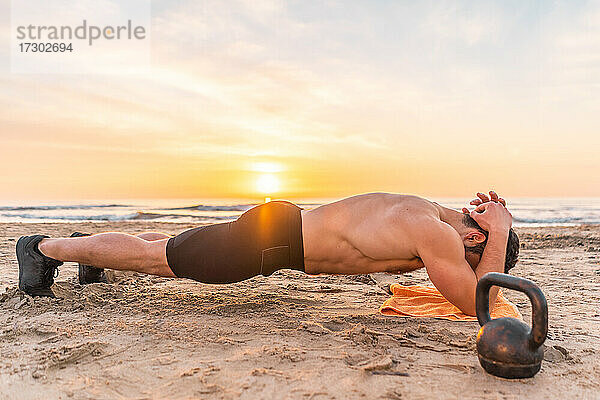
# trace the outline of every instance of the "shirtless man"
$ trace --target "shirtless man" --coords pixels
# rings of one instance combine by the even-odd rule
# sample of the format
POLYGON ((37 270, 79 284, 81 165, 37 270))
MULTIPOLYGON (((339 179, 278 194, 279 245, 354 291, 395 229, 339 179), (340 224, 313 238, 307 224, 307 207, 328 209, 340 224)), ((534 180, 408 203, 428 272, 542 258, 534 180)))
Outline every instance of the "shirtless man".
MULTIPOLYGON (((132 235, 112 232, 79 237, 55 238, 39 235, 20 237, 16 248, 19 265, 19 288, 31 295, 54 296, 50 288, 56 269, 64 262, 80 262, 80 282, 89 283, 101 280, 101 270, 90 266, 134 271, 166 277, 190 278, 205 283, 233 283, 261 274, 267 276, 279 269, 290 268, 310 274, 364 274, 376 272, 402 273, 425 267, 431 280, 444 297, 468 315, 475 315, 475 292, 477 281, 487 272, 506 272, 515 265, 519 250, 518 238, 511 228, 512 217, 501 198, 491 191, 489 196, 478 193, 479 198, 471 202, 477 208, 470 212, 465 208, 462 213, 416 196, 382 193, 357 195, 306 211, 288 202, 274 201, 254 207, 232 222, 204 226, 186 231, 175 237, 159 234, 132 235)), ((490 303, 495 302, 496 289, 490 293, 490 303)))

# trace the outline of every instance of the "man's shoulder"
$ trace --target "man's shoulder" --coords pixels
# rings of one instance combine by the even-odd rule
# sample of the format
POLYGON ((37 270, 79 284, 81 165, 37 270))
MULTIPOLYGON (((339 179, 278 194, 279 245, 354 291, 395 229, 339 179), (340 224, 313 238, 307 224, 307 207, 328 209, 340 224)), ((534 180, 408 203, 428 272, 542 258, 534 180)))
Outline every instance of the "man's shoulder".
POLYGON ((431 224, 437 222, 441 222, 439 206, 432 202, 420 197, 411 195, 397 195, 388 203, 387 212, 389 217, 406 221, 407 224, 413 224, 417 221, 422 221, 431 224))
POLYGON ((419 247, 425 246, 454 247, 458 246, 462 247, 462 242, 459 234, 454 228, 440 219, 439 215, 424 213, 412 216, 411 220, 407 223, 405 228, 418 246, 419 247))
POLYGON ((416 242, 432 242, 449 241, 455 243, 461 241, 458 232, 451 226, 441 220, 439 208, 433 203, 421 198, 415 196, 411 198, 404 198, 402 201, 390 204, 385 213, 385 225, 395 231, 409 237, 416 242))

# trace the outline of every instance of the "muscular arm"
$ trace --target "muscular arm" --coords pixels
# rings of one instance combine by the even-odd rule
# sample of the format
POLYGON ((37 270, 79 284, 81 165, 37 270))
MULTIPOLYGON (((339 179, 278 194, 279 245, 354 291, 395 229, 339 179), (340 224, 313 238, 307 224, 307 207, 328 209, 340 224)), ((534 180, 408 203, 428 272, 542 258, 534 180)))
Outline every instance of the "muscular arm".
MULTIPOLYGON (((479 263, 475 270, 475 274, 478 280, 484 275, 489 272, 504 272, 504 266, 506 254, 506 250, 508 239, 508 231, 491 231, 489 234, 486 246, 482 255, 479 263)), ((490 289, 489 300, 489 306, 491 310, 495 303, 499 289, 498 287, 494 286, 490 289)))
POLYGON ((464 313, 468 315, 475 315, 475 293, 478 277, 473 271, 465 259, 465 250, 460 237, 453 228, 440 222, 431 221, 422 225, 418 236, 417 247, 418 254, 425 266, 430 279, 434 285, 446 299, 457 307, 464 313))
MULTIPOLYGON (((430 279, 435 286, 445 298, 466 314, 474 316, 476 312, 475 294, 477 282, 482 276, 489 272, 503 272, 506 247, 509 234, 505 232, 490 232, 487 245, 483 253, 479 264, 474 272, 466 261, 464 246, 459 236, 454 229, 441 223, 424 224, 418 244, 418 253, 425 266, 430 279)), ((498 287, 493 287, 490 292, 490 309, 494 305, 498 291, 498 287)))
MULTIPOLYGON (((480 261, 474 273, 465 259, 465 252, 463 242, 455 230, 450 226, 435 220, 427 221, 417 225, 419 231, 415 237, 419 256, 422 260, 433 283, 446 299, 459 308, 467 315, 476 315, 475 300, 475 293, 477 282, 482 276, 489 272, 503 272, 509 231, 512 221, 512 216, 503 205, 496 203, 487 203, 479 206, 470 214, 483 228, 489 232, 488 240, 480 261)), ((498 289, 493 287, 490 293, 490 308, 495 304, 498 289)))

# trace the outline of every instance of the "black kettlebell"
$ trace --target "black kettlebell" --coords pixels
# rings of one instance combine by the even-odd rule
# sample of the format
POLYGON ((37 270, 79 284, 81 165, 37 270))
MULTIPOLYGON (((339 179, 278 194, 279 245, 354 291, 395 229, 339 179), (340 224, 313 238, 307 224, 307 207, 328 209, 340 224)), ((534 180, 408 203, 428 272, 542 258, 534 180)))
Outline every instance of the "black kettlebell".
POLYGON ((479 360, 484 370, 493 375, 506 378, 526 378, 534 376, 540 369, 544 354, 542 345, 546 339, 548 328, 548 315, 546 298, 538 286, 533 281, 501 273, 490 272, 486 274, 479 280, 476 290, 476 309, 478 321, 481 326, 477 336, 477 348, 479 360), (532 304, 532 327, 514 318, 506 317, 491 320, 489 309, 489 290, 494 285, 520 291, 528 296, 532 304))

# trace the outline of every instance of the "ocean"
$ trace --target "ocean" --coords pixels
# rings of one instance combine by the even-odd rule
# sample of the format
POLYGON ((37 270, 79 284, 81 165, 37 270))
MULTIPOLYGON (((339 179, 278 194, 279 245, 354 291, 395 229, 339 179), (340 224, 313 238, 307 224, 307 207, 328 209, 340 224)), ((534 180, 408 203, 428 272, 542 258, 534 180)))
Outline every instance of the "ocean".
MULTIPOLYGON (((205 223, 213 223, 233 220, 256 204, 246 201, 224 200, 177 200, 169 199, 159 200, 142 200, 66 202, 50 202, 42 204, 9 202, 0 203, 0 222, 7 223, 80 222, 87 221, 124 221, 147 220, 166 222, 205 223)), ((526 198, 522 199, 511 199, 508 206, 514 216, 514 226, 544 226, 594 224, 600 224, 600 198, 563 198, 559 199, 543 198, 526 198)), ((438 198, 433 200, 446 206, 460 210, 470 199, 448 199, 438 198)), ((301 207, 309 209, 317 206, 327 201, 322 199, 317 201, 307 201, 298 203, 301 207)))

